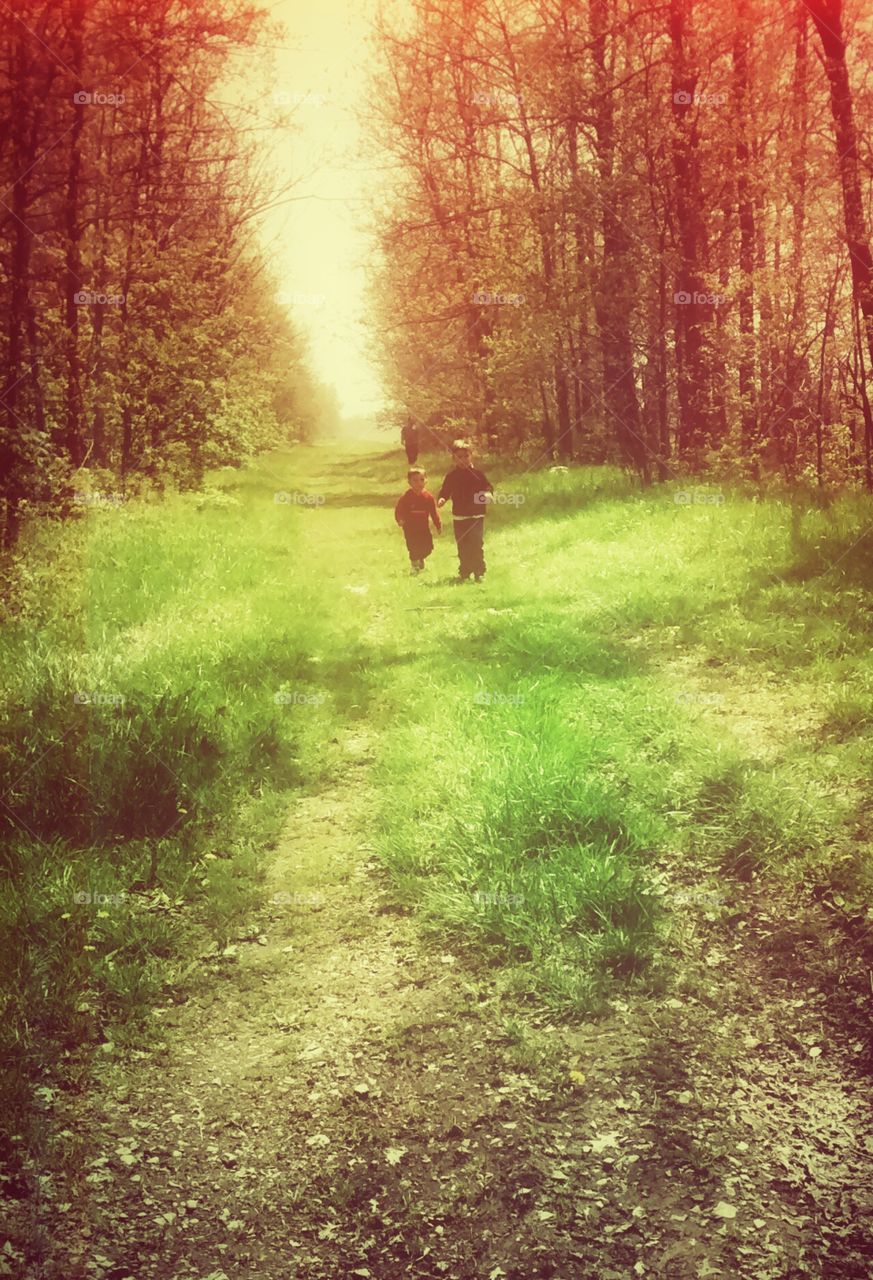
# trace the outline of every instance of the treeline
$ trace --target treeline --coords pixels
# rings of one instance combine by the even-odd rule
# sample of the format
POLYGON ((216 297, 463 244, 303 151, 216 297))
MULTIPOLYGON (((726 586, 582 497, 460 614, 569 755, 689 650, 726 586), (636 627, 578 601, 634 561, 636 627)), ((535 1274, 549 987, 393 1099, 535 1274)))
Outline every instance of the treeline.
POLYGON ((396 408, 436 430, 463 423, 505 448, 537 447, 548 458, 622 461, 646 480, 705 469, 873 486, 873 420, 869 399, 873 344, 873 283, 869 242, 871 96, 864 72, 873 51, 873 32, 859 0, 844 15, 841 0, 741 0, 717 7, 700 1, 576 0, 414 0, 411 11, 379 25, 380 66, 371 95, 375 134, 396 175, 390 200, 379 216, 380 273, 375 293, 381 360, 396 408))
POLYGON ((279 300, 254 232, 258 214, 274 195, 258 165, 257 146, 264 122, 238 87, 265 26, 263 12, 242 0, 17 0, 0 15, 0 297, 0 358, 4 369, 0 413, 0 517, 5 545, 12 545, 28 510, 64 512, 82 487, 197 484, 208 466, 237 463, 281 437, 311 434, 325 396, 307 371, 303 344, 279 300))

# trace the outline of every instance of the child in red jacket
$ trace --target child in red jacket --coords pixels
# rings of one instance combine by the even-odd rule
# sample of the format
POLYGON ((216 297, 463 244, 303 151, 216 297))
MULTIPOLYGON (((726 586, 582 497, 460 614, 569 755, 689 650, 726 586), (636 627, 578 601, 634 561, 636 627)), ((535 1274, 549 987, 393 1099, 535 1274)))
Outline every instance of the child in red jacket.
POLYGON ((426 475, 422 468, 411 468, 407 475, 410 487, 397 502, 395 509, 395 521, 403 528, 413 574, 421 572, 425 566, 425 559, 433 551, 433 541, 430 528, 431 520, 438 534, 442 527, 433 495, 425 489, 426 475))

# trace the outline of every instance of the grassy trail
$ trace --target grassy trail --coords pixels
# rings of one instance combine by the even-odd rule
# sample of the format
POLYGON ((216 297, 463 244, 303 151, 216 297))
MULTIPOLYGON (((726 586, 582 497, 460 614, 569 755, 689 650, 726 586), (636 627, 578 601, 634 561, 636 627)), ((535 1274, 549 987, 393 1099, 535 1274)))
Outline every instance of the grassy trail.
MULTIPOLYGON (((818 827, 853 803, 865 747, 845 728, 830 765, 803 751, 802 729, 829 724, 838 704, 784 636, 785 675, 768 653, 766 681, 756 649, 784 625, 771 612, 798 549, 784 546, 775 514, 719 528, 717 508, 648 504, 601 487, 566 495, 561 476, 505 478, 504 492, 527 492, 527 503, 495 510, 486 545, 490 568, 484 584, 456 587, 450 523, 423 579, 410 579, 391 515, 399 458, 347 445, 296 451, 227 486, 260 511, 277 490, 324 500, 281 505, 295 521, 294 573, 305 567, 320 625, 307 660, 307 690, 329 692, 338 711, 332 738, 321 743, 327 770, 295 799, 266 870, 266 892, 223 951, 155 1012, 155 1045, 104 1054, 96 1090, 57 1101, 68 1154, 39 1213, 42 1244, 28 1274, 43 1280, 318 1280, 611 1278, 866 1277, 871 1244, 870 1090, 853 989, 828 984, 843 954, 813 902, 794 893, 801 868, 820 887, 826 850, 818 827), (744 634, 742 662, 728 650, 744 634)), ((288 714, 321 724, 321 703, 299 700, 289 682, 288 714)), ((838 882, 845 896, 860 893, 861 871, 838 882)), ((256 594, 262 566, 250 564, 249 587, 256 594)), ((844 727, 859 717, 841 701, 844 727)))

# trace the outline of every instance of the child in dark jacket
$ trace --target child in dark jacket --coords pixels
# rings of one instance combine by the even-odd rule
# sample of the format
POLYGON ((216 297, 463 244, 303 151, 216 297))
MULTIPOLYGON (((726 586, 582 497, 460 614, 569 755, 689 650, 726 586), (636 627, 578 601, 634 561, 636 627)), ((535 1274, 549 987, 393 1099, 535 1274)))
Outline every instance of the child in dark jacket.
POLYGON ((493 487, 483 472, 473 466, 472 448, 466 440, 456 440, 451 447, 455 465, 447 474, 438 495, 437 504, 441 508, 451 497, 454 529, 459 559, 459 576, 461 581, 467 581, 472 574, 478 583, 485 574, 484 543, 485 510, 493 495, 493 487))
POLYGON ((425 566, 425 560, 433 551, 433 540, 430 527, 432 521, 437 533, 441 532, 442 526, 433 495, 426 490, 426 474, 422 468, 411 468, 406 476, 410 486, 395 505, 395 517, 397 524, 403 528, 413 574, 421 572, 425 566))

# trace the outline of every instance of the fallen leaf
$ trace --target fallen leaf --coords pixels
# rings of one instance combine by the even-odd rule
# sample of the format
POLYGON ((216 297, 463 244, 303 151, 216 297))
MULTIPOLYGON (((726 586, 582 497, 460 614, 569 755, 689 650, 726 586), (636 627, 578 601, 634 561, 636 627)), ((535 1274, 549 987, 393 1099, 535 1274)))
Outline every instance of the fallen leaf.
POLYGON ((593 1139, 591 1144, 592 1150, 595 1154, 600 1154, 608 1147, 613 1146, 617 1146, 617 1132, 613 1132, 596 1139, 593 1139))
POLYGON ((727 1220, 731 1220, 735 1218, 737 1213, 736 1207, 724 1201, 720 1201, 712 1211, 713 1216, 727 1220))

